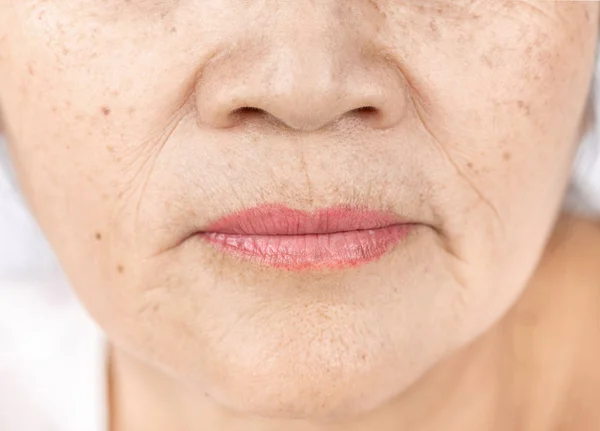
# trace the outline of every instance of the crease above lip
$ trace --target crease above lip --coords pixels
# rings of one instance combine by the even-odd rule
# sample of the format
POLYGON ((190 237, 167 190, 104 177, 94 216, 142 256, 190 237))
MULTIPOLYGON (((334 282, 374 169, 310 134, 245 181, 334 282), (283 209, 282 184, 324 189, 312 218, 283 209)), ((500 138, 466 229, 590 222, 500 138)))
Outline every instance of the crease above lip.
POLYGON ((206 226, 199 232, 208 234, 212 233, 242 235, 281 236, 330 234, 354 231, 373 230, 384 228, 396 225, 413 224, 391 211, 372 210, 368 208, 345 205, 325 208, 310 212, 290 208, 281 204, 265 204, 259 206, 239 211, 222 217, 206 226))

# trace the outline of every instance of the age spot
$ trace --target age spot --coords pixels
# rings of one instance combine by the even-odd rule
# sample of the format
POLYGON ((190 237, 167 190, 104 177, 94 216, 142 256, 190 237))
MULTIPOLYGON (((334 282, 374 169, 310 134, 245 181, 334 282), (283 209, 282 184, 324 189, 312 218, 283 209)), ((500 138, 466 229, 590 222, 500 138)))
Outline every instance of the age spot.
POLYGON ((517 101, 517 105, 522 112, 524 112, 525 115, 529 116, 530 114, 530 108, 529 104, 522 100, 517 101))

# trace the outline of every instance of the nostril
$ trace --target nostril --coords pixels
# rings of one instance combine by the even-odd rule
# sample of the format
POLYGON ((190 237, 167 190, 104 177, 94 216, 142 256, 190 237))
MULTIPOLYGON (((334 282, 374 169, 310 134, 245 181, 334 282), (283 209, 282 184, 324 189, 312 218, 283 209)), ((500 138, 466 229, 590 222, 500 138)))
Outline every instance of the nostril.
POLYGON ((254 113, 258 112, 261 113, 265 112, 262 109, 254 107, 244 106, 246 107, 241 107, 233 111, 233 113, 254 113))
POLYGON ((261 116, 265 115, 266 112, 262 109, 254 107, 246 106, 245 107, 241 107, 236 109, 231 112, 231 116, 232 115, 236 117, 248 117, 261 116))
POLYGON ((372 115, 377 114, 378 111, 376 107, 370 106, 366 106, 358 108, 357 108, 352 111, 353 112, 360 115, 372 115))
MULTIPOLYGON (((266 123, 282 124, 282 120, 278 117, 276 117, 266 110, 252 106, 242 106, 231 111, 228 116, 232 125, 238 125, 242 123, 257 121, 262 121, 266 123)), ((365 121, 373 125, 377 125, 382 119, 382 114, 380 109, 370 106, 363 106, 347 111, 345 115, 350 118, 354 117, 360 121, 365 121)), ((285 124, 292 128, 299 129, 313 130, 319 128, 313 124, 319 122, 318 117, 299 119, 293 123, 289 122, 285 124)))
POLYGON ((245 122, 249 120, 263 119, 267 119, 271 115, 266 111, 259 108, 249 106, 245 106, 236 109, 231 112, 229 116, 235 123, 245 122))
POLYGON ((364 107, 357 108, 350 111, 351 116, 355 116, 363 120, 377 121, 380 117, 380 110, 375 107, 371 106, 362 106, 364 107))

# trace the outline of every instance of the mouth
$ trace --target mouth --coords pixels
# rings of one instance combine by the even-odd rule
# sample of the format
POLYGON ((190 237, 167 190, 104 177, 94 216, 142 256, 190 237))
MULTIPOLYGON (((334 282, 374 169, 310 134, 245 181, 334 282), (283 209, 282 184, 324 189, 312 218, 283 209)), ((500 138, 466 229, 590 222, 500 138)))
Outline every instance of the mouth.
POLYGON ((265 265, 293 270, 354 267, 374 260, 386 254, 393 246, 406 238, 414 224, 401 219, 392 212, 380 211, 342 206, 322 209, 312 212, 307 212, 290 208, 283 205, 263 205, 228 215, 214 222, 197 234, 221 252, 246 260, 265 265))

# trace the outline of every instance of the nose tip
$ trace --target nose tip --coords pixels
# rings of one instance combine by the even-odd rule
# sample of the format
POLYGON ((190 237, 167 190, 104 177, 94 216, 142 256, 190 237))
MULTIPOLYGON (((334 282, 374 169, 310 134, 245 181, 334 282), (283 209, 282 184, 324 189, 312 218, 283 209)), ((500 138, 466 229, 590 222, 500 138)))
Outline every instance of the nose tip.
POLYGON ((339 52, 325 52, 305 58, 289 52, 271 52, 267 57, 251 56, 247 53, 231 54, 212 63, 197 84, 197 109, 200 124, 215 128, 228 128, 248 122, 263 122, 297 131, 310 132, 322 129, 342 120, 350 118, 372 128, 383 129, 393 127, 402 116, 405 109, 405 92, 396 72, 387 62, 362 59, 341 61, 339 52))

